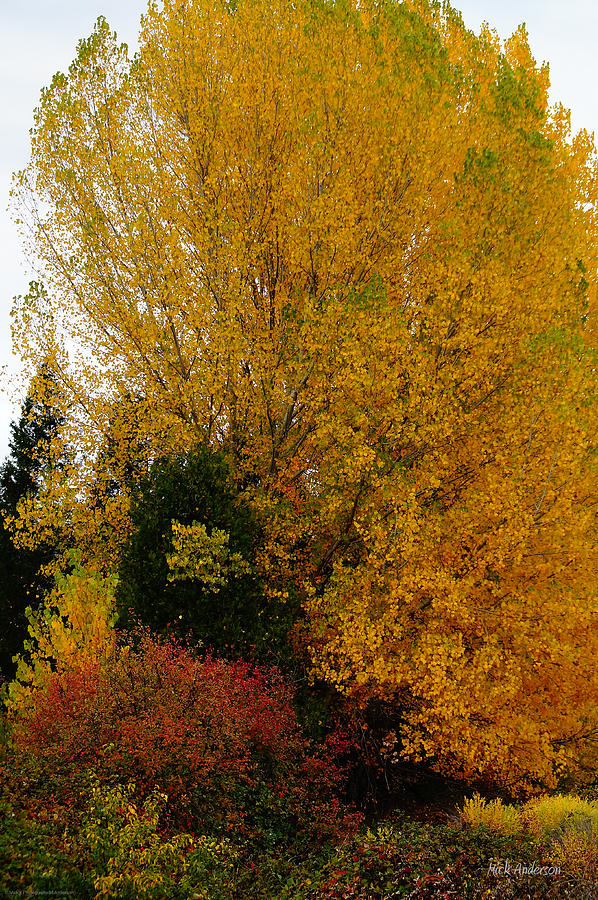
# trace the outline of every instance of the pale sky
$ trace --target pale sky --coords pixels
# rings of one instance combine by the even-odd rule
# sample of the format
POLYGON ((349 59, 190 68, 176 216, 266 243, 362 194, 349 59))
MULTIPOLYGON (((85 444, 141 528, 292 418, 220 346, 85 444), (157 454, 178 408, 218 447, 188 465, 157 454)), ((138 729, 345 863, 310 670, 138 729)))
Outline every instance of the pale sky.
MULTIPOLYGON (((21 6, 14 0, 0 0, 0 273, 0 389, 8 387, 10 372, 19 372, 19 361, 11 354, 10 312, 13 296, 26 292, 30 280, 35 276, 22 256, 19 238, 6 210, 11 173, 26 164, 33 109, 37 105, 41 88, 48 85, 55 71, 66 69, 73 58, 78 40, 89 35, 98 16, 103 14, 121 39, 135 49, 139 18, 145 6, 145 0, 30 0, 21 6)), ((496 29, 503 38, 511 34, 522 21, 526 23, 534 56, 538 62, 550 62, 552 97, 571 109, 574 128, 598 132, 598 54, 595 47, 598 30, 598 2, 594 0, 500 0, 455 0, 454 4, 462 13, 467 26, 477 31, 484 20, 496 29)), ((18 409, 6 394, 0 392, 0 464, 7 452, 10 422, 18 413, 18 409)))

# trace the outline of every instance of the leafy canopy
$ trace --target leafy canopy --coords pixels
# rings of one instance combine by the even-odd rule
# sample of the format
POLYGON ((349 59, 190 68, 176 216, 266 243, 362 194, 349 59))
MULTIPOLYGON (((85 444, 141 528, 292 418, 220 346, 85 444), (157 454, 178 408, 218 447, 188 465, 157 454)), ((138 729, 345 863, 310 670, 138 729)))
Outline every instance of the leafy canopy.
POLYGON ((596 723, 598 637, 596 583, 596 157, 588 134, 572 135, 566 110, 548 107, 548 71, 533 61, 523 28, 503 45, 489 30, 474 36, 450 6, 425 0, 300 0, 292 5, 284 0, 169 0, 148 6, 137 55, 132 62, 102 19, 67 72, 56 76, 36 112, 30 166, 18 176, 13 191, 47 275, 49 298, 31 297, 16 310, 24 353, 33 362, 49 341, 61 366, 70 433, 78 440, 86 464, 62 474, 22 525, 34 536, 59 516, 70 517, 95 557, 107 561, 126 535, 127 490, 105 497, 103 507, 85 502, 101 470, 101 446, 110 427, 121 457, 187 451, 199 440, 225 451, 249 497, 270 524, 260 572, 275 592, 291 577, 306 601, 307 625, 297 636, 310 655, 314 674, 361 704, 379 696, 396 702, 403 753, 466 776, 478 772, 523 786, 551 782, 560 768, 573 766, 596 723), (114 416, 130 395, 138 398, 135 416, 114 416))

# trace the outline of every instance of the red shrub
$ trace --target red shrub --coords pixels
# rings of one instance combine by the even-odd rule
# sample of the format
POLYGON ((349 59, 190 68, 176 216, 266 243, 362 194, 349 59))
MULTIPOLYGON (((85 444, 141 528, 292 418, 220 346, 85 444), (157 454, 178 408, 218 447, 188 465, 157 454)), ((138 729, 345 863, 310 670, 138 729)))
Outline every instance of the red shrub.
POLYGON ((329 758, 317 758, 300 732, 292 704, 292 694, 279 673, 240 662, 229 662, 209 657, 202 660, 173 640, 158 640, 143 632, 137 648, 120 647, 103 667, 54 676, 36 698, 34 713, 14 723, 15 748, 35 759, 51 779, 59 772, 80 776, 92 768, 105 782, 116 778, 135 781, 142 795, 157 787, 169 794, 169 814, 175 822, 188 827, 199 820, 203 828, 238 827, 243 833, 271 832, 274 821, 278 832, 331 830, 341 822, 340 806, 334 797, 340 774, 329 758))

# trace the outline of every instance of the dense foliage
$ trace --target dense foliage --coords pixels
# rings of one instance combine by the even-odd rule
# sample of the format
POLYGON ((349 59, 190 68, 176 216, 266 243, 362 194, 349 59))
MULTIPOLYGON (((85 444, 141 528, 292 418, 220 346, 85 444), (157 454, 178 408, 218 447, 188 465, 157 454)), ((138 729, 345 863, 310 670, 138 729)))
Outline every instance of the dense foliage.
MULTIPOLYGON (((450 7, 428 0, 333 0, 326 2, 169 0, 149 7, 133 62, 102 19, 66 74, 57 74, 36 111, 30 166, 17 178, 14 195, 48 280, 49 293, 28 295, 16 310, 20 348, 33 363, 50 350, 59 359, 68 438, 81 450, 77 466, 56 472, 35 504, 22 511, 21 532, 32 540, 64 520, 88 559, 112 569, 130 531, 130 488, 158 456, 187 456, 199 442, 224 453, 265 531, 258 567, 266 601, 284 599, 287 583, 297 585, 308 619, 294 639, 310 657, 313 676, 350 698, 356 709, 379 699, 395 704, 400 754, 467 778, 479 775, 527 790, 587 765, 598 700, 596 561, 596 155, 588 134, 572 135, 566 111, 548 106, 548 69, 535 66, 523 28, 503 45, 489 30, 474 36, 450 7), (110 470, 130 473, 119 489, 102 492, 110 444, 110 470)), ((208 618, 217 605, 190 583, 170 583, 156 600, 165 574, 162 543, 148 563, 148 598, 143 600, 143 566, 123 579, 138 579, 133 601, 162 623, 174 612, 223 647, 208 618)), ((241 574, 224 605, 236 617, 256 597, 241 574)), ((193 538, 223 548, 227 535, 194 529, 193 538)))
MULTIPOLYGON (((194 895, 222 900, 410 900, 547 900, 593 900, 598 889, 598 843, 587 839, 576 827, 565 827, 560 835, 545 840, 528 831, 513 836, 482 826, 462 826, 457 820, 445 825, 423 824, 400 815, 359 833, 341 843, 312 847, 307 859, 278 845, 274 851, 256 845, 239 848, 234 839, 163 830, 159 820, 166 798, 157 791, 139 801, 132 784, 104 787, 90 780, 85 814, 77 827, 64 828, 64 818, 56 806, 37 807, 35 816, 27 817, 14 801, 5 767, 2 783, 3 811, 7 814, 0 829, 0 885, 6 890, 69 891, 82 900, 100 897, 186 900, 194 895), (509 865, 511 874, 499 873, 498 868, 509 865), (545 875, 532 874, 534 867, 544 870, 545 875)), ((12 774, 22 780, 24 772, 17 767, 12 774)))
POLYGON ((12 739, 15 751, 35 760, 48 784, 64 785, 69 794, 61 799, 66 803, 76 797, 90 769, 104 782, 134 780, 143 797, 155 788, 168 794, 167 819, 186 828, 200 824, 204 833, 228 833, 233 827, 238 838, 258 835, 260 840, 274 840, 284 834, 289 838, 308 829, 331 834, 344 823, 333 793, 341 774, 325 759, 317 760, 301 736, 288 689, 277 672, 256 670, 246 663, 223 661, 208 657, 202 660, 172 641, 159 641, 142 631, 138 646, 118 646, 112 655, 94 664, 87 661, 51 676, 36 695, 33 709, 16 710, 12 739))
POLYGON ((57 73, 35 113, 30 164, 15 180, 14 200, 48 287, 34 283, 15 308, 15 341, 35 376, 0 477, 1 671, 17 649, 16 676, 3 690, 0 862, 4 891, 70 892, 84 898, 356 900, 598 896, 598 807, 592 798, 558 794, 515 805, 516 798, 559 785, 596 784, 598 720, 598 425, 597 408, 598 160, 588 134, 571 135, 568 112, 548 104, 548 70, 535 64, 522 27, 504 44, 487 29, 474 36, 450 5, 432 0, 151 0, 132 61, 102 18, 66 73, 57 73), (347 804, 347 787, 363 803, 382 784, 391 796, 404 768, 423 765, 510 799, 469 798, 457 819, 439 826, 403 819, 358 830, 361 813, 347 804), (492 869, 493 857, 550 868, 541 881, 528 872, 506 879, 492 869))
POLYGON ((186 634, 192 632, 198 640, 222 653, 273 655, 284 651, 293 611, 290 604, 267 603, 256 563, 264 539, 254 513, 235 489, 229 468, 222 456, 201 447, 189 455, 159 458, 133 491, 130 514, 130 534, 121 552, 117 595, 121 623, 126 623, 131 613, 152 628, 163 631, 169 625, 186 634), (188 547, 184 559, 180 556, 184 549, 177 537, 193 535, 193 529, 205 538, 202 547, 188 547), (216 536, 221 536, 220 546, 212 546, 216 536), (178 546, 179 564, 173 561, 178 546))
POLYGON ((73 573, 59 577, 57 587, 40 612, 30 614, 30 639, 8 693, 8 715, 4 717, 0 788, 5 824, 0 835, 3 888, 68 889, 83 897, 188 897, 199 890, 215 897, 249 896, 257 864, 269 867, 279 854, 289 875, 292 864, 330 841, 346 839, 362 819, 342 803, 346 741, 334 733, 317 746, 303 736, 293 705, 293 689, 277 669, 202 655, 172 638, 153 637, 146 627, 118 634, 113 629, 114 583, 80 567, 73 558, 73 573))
POLYGON ((503 44, 489 29, 473 35, 448 3, 424 0, 150 0, 133 60, 102 18, 66 73, 57 73, 35 113, 30 164, 15 179, 14 202, 43 276, 15 306, 15 341, 34 377, 0 477, 0 669, 7 676, 0 739, 0 888, 7 893, 70 893, 81 898, 172 900, 519 900, 598 897, 598 778, 597 407, 598 161, 589 135, 572 135, 567 111, 548 103, 548 69, 535 65, 523 27, 503 44), (422 782, 423 766, 477 793, 433 823, 380 813, 406 796, 407 772, 422 782), (545 788, 580 789, 588 793, 541 795, 545 788))
POLYGON ((79 553, 74 551, 69 554, 71 572, 66 575, 58 574, 54 588, 37 610, 27 607, 28 637, 15 659, 17 664, 15 678, 7 686, 5 700, 10 712, 18 715, 34 710, 39 699, 57 677, 102 666, 113 651, 116 639, 113 627, 116 619, 114 593, 116 582, 115 577, 104 577, 82 567, 79 553))

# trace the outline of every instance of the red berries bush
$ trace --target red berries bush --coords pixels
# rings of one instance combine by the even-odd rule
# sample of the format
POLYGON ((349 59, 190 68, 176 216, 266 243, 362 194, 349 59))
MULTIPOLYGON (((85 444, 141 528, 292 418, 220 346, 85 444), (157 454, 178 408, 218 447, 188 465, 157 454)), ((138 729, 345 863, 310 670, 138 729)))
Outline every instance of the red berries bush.
POLYGON ((341 773, 329 758, 316 754, 300 730, 292 704, 292 691, 277 670, 258 668, 244 662, 230 662, 208 656, 202 659, 174 639, 159 639, 144 630, 136 635, 135 646, 119 646, 105 664, 54 675, 36 697, 33 711, 17 719, 13 733, 14 748, 28 756, 59 791, 70 790, 92 769, 106 784, 119 780, 134 781, 141 796, 147 796, 153 788, 164 791, 169 798, 166 814, 173 826, 218 832, 223 830, 262 841, 335 831, 340 825, 346 834, 347 822, 335 797, 341 773))

